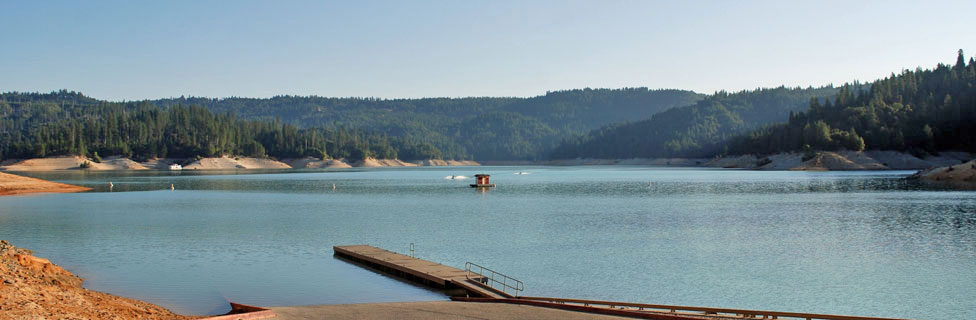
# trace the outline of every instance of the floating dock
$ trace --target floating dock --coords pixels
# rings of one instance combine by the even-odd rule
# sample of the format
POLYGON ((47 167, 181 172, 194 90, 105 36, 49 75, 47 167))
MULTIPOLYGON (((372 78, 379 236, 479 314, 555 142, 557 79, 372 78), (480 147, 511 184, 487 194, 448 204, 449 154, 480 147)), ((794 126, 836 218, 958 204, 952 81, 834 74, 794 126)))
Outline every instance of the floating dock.
POLYGON ((450 289, 463 289, 468 293, 468 297, 451 297, 455 301, 500 303, 535 306, 635 318, 663 320, 738 319, 777 319, 870 320, 905 320, 901 319, 772 311, 650 304, 610 301, 571 299, 540 297, 521 297, 517 294, 525 288, 520 281, 470 262, 466 263, 464 270, 367 245, 349 245, 347 246, 333 246, 335 255, 358 262, 391 274, 419 281, 435 287, 450 289), (509 294, 506 290, 512 290, 514 294, 509 294))
POLYGON ((485 269, 472 263, 467 265, 476 267, 476 271, 460 269, 382 249, 367 245, 348 245, 346 246, 333 246, 335 255, 356 261, 401 277, 417 280, 436 287, 448 289, 456 288, 465 290, 472 296, 487 298, 502 299, 512 298, 516 296, 505 292, 504 287, 500 290, 492 287, 492 282, 504 283, 510 288, 522 288, 521 282, 507 277, 499 276, 496 282, 494 275, 501 275, 493 272, 483 275, 485 269))

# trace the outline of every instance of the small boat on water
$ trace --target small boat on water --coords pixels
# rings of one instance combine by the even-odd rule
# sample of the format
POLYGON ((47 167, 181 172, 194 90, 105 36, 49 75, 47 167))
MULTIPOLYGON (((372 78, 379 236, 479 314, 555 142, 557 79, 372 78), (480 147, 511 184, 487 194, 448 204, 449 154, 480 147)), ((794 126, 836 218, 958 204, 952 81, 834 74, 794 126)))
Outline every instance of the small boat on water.
POLYGON ((169 166, 169 170, 181 170, 183 169, 181 165, 179 164, 172 164, 169 166))

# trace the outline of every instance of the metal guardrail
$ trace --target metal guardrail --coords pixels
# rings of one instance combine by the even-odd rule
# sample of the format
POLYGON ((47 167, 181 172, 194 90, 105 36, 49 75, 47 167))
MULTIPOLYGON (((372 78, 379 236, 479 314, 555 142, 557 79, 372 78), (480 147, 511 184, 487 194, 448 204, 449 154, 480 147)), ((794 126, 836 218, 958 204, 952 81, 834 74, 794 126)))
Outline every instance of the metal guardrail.
POLYGON ((903 319, 853 316, 788 312, 754 310, 700 307, 648 304, 592 300, 537 297, 518 297, 522 300, 537 301, 561 304, 568 304, 581 305, 587 307, 603 307, 611 309, 615 309, 648 312, 661 312, 702 316, 727 317, 754 319, 802 319, 811 320, 815 319, 822 320, 906 320, 903 319))
POLYGON ((513 296, 518 297, 520 292, 524 290, 524 285, 521 281, 471 262, 466 262, 465 269, 466 275, 465 275, 468 280, 476 281, 488 287, 508 294, 508 288, 514 292, 513 296), (501 288, 496 287, 497 283, 501 285, 501 288), (501 279, 500 280, 496 280, 496 276, 501 279), (472 274, 477 275, 476 277, 472 277, 472 274), (478 271, 474 271, 476 267, 478 271))

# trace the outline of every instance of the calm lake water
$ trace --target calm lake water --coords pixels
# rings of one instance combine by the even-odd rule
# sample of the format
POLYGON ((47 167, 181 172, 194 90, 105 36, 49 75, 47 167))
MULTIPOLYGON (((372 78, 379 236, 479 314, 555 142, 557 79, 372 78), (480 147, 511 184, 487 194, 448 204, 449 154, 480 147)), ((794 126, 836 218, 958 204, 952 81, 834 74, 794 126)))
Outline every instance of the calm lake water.
POLYGON ((468 260, 523 280, 526 295, 616 300, 651 303, 928 319, 976 319, 976 192, 942 190, 899 180, 910 172, 773 172, 609 166, 605 167, 471 167, 279 172, 270 173, 116 172, 26 173, 33 176, 97 188, 91 193, 0 197, 0 237, 54 261, 86 279, 88 288, 154 302, 180 313, 213 314, 227 311, 226 300, 268 306, 447 299, 442 294, 372 272, 333 257, 333 245, 368 244, 403 253, 415 242, 418 257, 462 268, 468 260), (473 180, 445 180, 445 176, 490 173, 497 188, 482 193, 466 186, 473 180))

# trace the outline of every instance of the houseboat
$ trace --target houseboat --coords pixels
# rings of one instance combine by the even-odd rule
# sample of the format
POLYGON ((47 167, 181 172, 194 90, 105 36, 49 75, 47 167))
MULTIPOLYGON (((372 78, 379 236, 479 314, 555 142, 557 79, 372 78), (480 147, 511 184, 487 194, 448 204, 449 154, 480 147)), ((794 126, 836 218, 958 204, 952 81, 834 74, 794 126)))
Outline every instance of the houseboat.
POLYGON ((486 174, 477 174, 475 175, 476 183, 474 184, 469 185, 474 188, 488 188, 495 187, 495 184, 490 183, 489 181, 490 175, 486 174))

